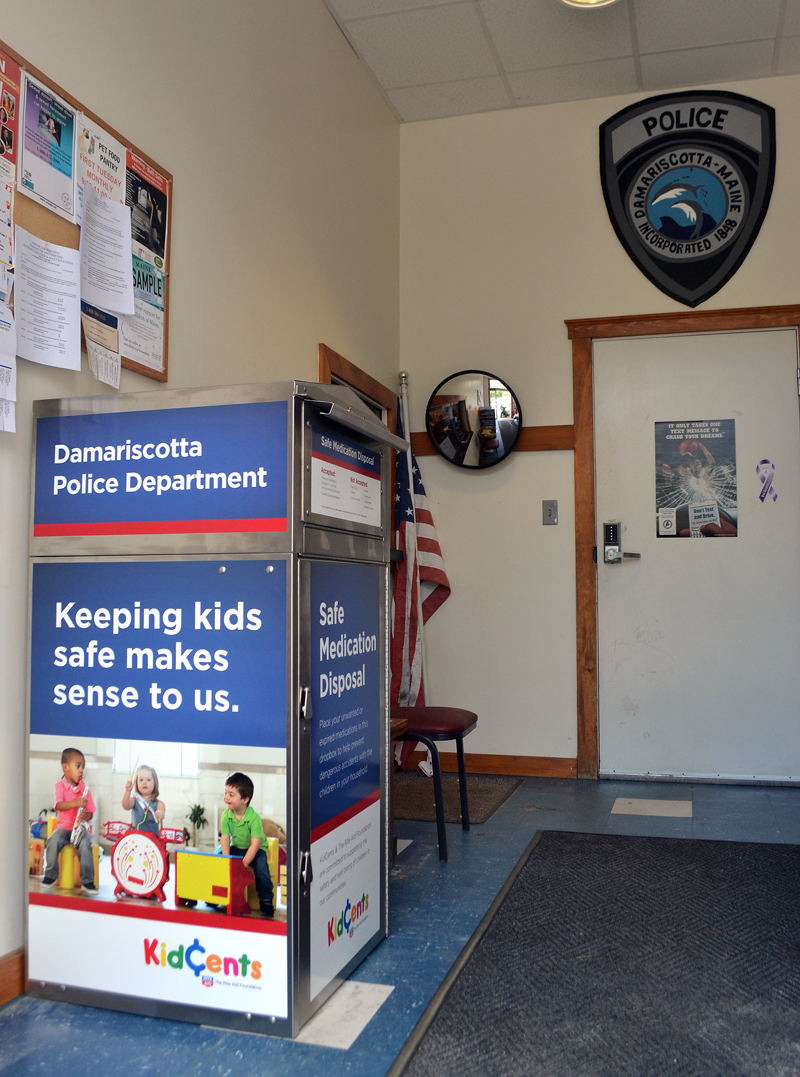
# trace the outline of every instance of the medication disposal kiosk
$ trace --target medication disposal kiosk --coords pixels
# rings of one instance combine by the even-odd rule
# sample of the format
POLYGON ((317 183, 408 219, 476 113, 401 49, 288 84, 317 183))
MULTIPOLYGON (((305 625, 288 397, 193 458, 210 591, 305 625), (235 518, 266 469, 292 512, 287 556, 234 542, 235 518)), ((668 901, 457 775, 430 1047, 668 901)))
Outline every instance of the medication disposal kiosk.
POLYGON ((37 402, 35 410, 30 589, 29 800, 31 817, 52 804, 55 783, 80 777, 74 764, 84 758, 83 784, 67 787, 46 863, 32 866, 29 878, 28 990, 42 997, 291 1037, 387 933, 388 622, 391 449, 406 446, 347 388, 291 382, 37 402), (259 884, 240 858, 219 853, 227 778, 237 771, 252 781, 252 797, 234 789, 233 812, 246 812, 251 830, 228 838, 235 847, 259 837, 272 885, 272 917, 262 873, 259 884))

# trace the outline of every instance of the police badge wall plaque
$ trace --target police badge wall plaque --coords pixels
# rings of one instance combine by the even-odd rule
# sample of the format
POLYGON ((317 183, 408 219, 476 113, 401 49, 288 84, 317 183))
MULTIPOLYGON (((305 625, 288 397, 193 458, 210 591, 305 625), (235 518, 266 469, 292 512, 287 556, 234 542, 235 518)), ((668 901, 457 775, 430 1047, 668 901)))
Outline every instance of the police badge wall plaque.
POLYGON ((662 292, 693 308, 717 292, 736 272, 756 239, 769 205, 775 172, 775 113, 771 107, 737 93, 700 90, 654 96, 620 111, 600 126, 601 181, 607 208, 617 236, 636 265, 662 292))

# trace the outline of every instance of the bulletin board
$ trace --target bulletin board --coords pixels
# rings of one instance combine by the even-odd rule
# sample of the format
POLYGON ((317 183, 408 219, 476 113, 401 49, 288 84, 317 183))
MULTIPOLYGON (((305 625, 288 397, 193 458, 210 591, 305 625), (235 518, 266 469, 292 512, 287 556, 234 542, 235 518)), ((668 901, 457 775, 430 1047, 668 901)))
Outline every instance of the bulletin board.
POLYGON ((82 303, 82 342, 85 348, 87 336, 108 348, 115 341, 123 367, 160 382, 168 381, 168 339, 171 221, 173 178, 163 167, 0 40, 0 155, 16 167, 16 190, 13 195, 13 223, 39 239, 76 250, 80 247, 81 227, 61 215, 56 204, 52 210, 25 194, 26 184, 33 185, 21 170, 24 112, 22 98, 24 75, 30 76, 29 99, 36 81, 76 111, 74 169, 101 194, 106 194, 131 207, 132 259, 136 314, 128 317, 107 313, 82 303))

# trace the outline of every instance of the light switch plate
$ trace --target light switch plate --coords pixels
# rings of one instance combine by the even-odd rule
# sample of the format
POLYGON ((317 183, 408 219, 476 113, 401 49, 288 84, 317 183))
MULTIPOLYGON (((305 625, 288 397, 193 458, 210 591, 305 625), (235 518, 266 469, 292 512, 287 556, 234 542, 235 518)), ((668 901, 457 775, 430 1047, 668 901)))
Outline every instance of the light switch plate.
POLYGON ((542 523, 545 525, 556 525, 558 522, 558 504, 557 500, 543 500, 542 505, 542 523))

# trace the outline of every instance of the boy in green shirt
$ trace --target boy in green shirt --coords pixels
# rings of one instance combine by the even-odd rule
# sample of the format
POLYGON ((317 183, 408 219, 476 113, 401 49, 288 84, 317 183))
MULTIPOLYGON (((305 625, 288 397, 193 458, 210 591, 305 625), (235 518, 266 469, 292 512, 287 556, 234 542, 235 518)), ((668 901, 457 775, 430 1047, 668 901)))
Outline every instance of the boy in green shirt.
POLYGON ((253 782, 248 776, 240 772, 235 772, 226 779, 224 797, 226 808, 221 817, 221 842, 223 855, 241 857, 244 866, 253 869, 262 917, 274 917, 273 888, 265 849, 267 844, 260 817, 250 805, 254 790, 253 782))

